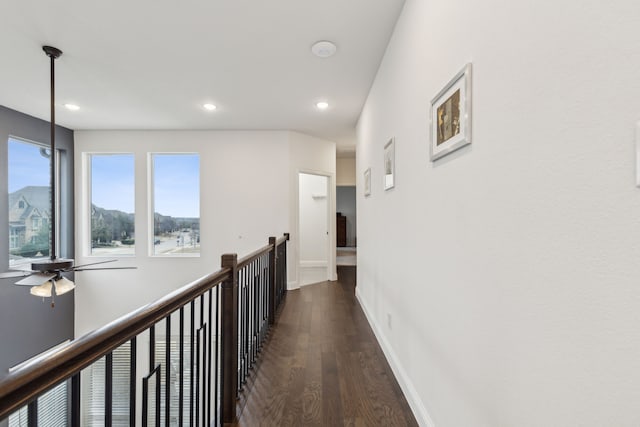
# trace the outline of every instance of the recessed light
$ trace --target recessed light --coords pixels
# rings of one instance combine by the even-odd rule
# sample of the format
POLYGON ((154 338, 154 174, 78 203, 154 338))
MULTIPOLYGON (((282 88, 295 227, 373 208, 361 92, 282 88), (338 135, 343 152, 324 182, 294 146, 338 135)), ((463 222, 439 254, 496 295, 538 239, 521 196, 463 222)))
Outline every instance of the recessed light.
POLYGON ((209 111, 213 111, 217 109, 217 106, 213 104, 209 103, 207 103, 203 105, 203 108, 209 111))
POLYGON ((67 103, 63 105, 65 106, 64 107, 71 111, 76 111, 80 109, 80 107, 79 106, 74 104, 67 103))
POLYGON ((337 50, 337 46, 333 43, 329 41, 319 41, 312 45, 311 50, 313 54, 321 58, 327 58, 333 56, 337 50))
POLYGON ((326 110, 329 106, 328 102, 324 101, 321 101, 316 103, 316 107, 320 110, 326 110))

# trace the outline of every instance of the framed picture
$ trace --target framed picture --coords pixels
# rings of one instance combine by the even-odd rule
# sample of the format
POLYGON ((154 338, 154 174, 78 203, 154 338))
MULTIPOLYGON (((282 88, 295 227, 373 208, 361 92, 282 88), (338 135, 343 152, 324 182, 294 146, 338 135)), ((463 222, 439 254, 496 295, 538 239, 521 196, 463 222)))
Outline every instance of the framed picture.
POLYGON ((384 189, 388 190, 394 187, 395 183, 394 179, 395 175, 395 142, 394 138, 391 138, 384 147, 384 189))
POLYGON ((430 149, 431 161, 438 159, 466 145, 471 143, 471 86, 472 64, 468 63, 465 67, 454 76, 449 83, 431 100, 430 125, 430 149))
POLYGON ((371 168, 368 168, 364 173, 364 196, 367 197, 371 195, 371 168))

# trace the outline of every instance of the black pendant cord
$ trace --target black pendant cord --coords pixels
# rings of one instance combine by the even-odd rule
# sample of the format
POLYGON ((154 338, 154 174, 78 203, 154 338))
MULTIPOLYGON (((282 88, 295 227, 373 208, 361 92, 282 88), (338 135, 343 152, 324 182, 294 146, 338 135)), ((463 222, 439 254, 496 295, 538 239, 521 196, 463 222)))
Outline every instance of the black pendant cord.
POLYGON ((56 160, 55 151, 55 70, 54 61, 63 53, 59 49, 49 46, 44 46, 43 49, 50 58, 50 147, 50 179, 51 187, 50 191, 51 197, 50 228, 51 232, 50 251, 50 258, 52 261, 56 260, 56 208, 56 171, 55 164, 56 160))

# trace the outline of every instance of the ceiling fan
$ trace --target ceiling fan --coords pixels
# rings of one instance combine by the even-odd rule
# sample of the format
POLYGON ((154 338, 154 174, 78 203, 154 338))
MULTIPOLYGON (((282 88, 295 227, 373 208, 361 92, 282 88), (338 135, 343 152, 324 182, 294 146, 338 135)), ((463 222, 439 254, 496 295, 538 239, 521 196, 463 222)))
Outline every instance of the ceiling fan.
POLYGON ((56 253, 57 242, 56 225, 56 164, 54 156, 55 150, 55 60, 62 55, 62 51, 54 47, 48 46, 43 46, 43 50, 50 59, 50 86, 51 90, 50 101, 50 165, 51 198, 50 227, 50 258, 31 262, 31 270, 17 270, 0 273, 0 279, 25 277, 14 284, 31 287, 30 293, 36 296, 52 298, 51 307, 55 306, 55 296, 64 294, 74 289, 75 285, 72 281, 62 275, 61 273, 93 270, 126 269, 133 269, 137 267, 105 267, 89 268, 95 265, 113 262, 118 260, 108 260, 75 266, 73 259, 57 258, 56 253))

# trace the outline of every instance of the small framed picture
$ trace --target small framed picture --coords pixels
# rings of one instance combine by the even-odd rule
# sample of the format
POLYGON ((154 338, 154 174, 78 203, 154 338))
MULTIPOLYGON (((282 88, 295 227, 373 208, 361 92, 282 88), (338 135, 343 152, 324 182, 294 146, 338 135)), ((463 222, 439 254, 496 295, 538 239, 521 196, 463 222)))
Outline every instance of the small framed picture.
POLYGON ((367 197, 371 195, 371 168, 369 168, 365 170, 364 175, 364 196, 367 197))
POLYGON ((430 124, 430 155, 432 162, 466 145, 471 143, 471 86, 472 64, 468 62, 462 70, 457 73, 431 101, 430 124))
POLYGON ((639 120, 636 124, 636 186, 640 188, 640 122, 639 120))
POLYGON ((384 147, 384 189, 388 190, 394 187, 395 183, 395 142, 394 138, 391 138, 384 147))

